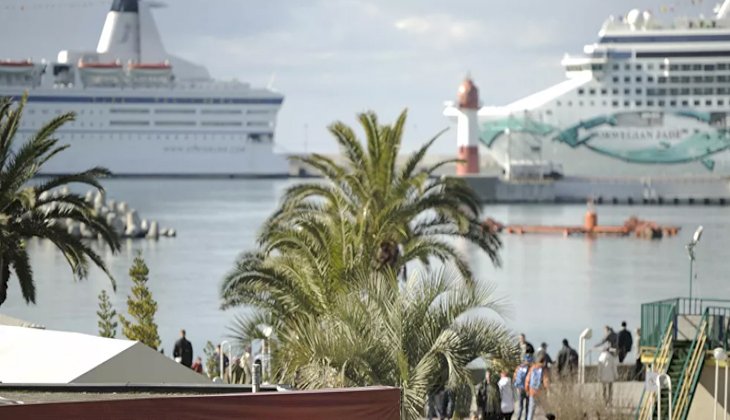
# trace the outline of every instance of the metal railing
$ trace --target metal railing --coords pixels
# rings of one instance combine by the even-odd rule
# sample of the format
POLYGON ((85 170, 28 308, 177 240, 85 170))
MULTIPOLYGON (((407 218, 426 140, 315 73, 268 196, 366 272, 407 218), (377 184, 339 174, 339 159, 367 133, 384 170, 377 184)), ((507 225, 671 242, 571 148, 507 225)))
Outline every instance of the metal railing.
POLYGON ((689 353, 686 359, 681 373, 679 377, 674 397, 676 403, 671 418, 673 420, 685 420, 687 415, 696 384, 699 378, 700 371, 705 358, 708 324, 708 310, 705 310, 703 315, 695 337, 690 347, 689 353))
MULTIPOLYGON (((657 346, 654 356, 654 361, 650 370, 659 374, 659 375, 666 374, 668 366, 672 356, 673 346, 673 338, 675 333, 674 316, 670 316, 666 318, 665 333, 661 341, 657 346)), ((660 390, 659 388, 656 393, 645 390, 642 395, 637 416, 637 420, 647 420, 652 417, 655 401, 660 402, 658 398, 660 390)))
POLYGON ((726 307, 710 306, 706 308, 708 315, 708 320, 709 324, 708 337, 709 348, 714 348, 721 347, 727 351, 730 349, 730 308, 726 307))
MULTIPOLYGON (((725 316, 725 319, 730 319, 730 300, 693 298, 674 298, 643 304, 641 306, 641 329, 640 346, 645 347, 652 347, 657 345, 663 335, 667 317, 681 315, 693 315, 702 316, 708 308, 710 311, 710 315, 721 316, 725 316)), ((723 338, 727 337, 727 334, 723 334, 723 338)), ((676 330, 674 339, 676 339, 676 330)))
MULTIPOLYGON (((673 298, 641 305, 641 325, 640 350, 646 357, 644 361, 652 365, 646 370, 665 375, 674 351, 673 343, 677 339, 679 316, 697 316, 701 318, 678 379, 673 391, 674 408, 670 413, 670 420, 682 420, 686 418, 705 358, 707 348, 722 347, 726 350, 730 349, 730 300, 690 298, 673 298)), ((644 390, 637 411, 637 420, 647 420, 652 417, 655 404, 659 404, 657 392, 644 390)))
POLYGON ((677 299, 671 299, 662 301, 644 304, 641 305, 641 327, 640 346, 647 347, 658 346, 662 339, 665 332, 665 327, 670 319, 674 320, 677 314, 677 299))

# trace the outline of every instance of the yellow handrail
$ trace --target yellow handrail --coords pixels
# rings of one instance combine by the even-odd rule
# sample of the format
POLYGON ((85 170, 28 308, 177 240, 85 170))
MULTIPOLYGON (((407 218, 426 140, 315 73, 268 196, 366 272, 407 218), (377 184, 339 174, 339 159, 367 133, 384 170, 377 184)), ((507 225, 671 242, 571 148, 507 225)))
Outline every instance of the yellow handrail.
MULTIPOLYGON (((666 373, 667 367, 671 356, 670 353, 672 349, 673 337, 674 322, 670 321, 667 329, 663 338, 659 353, 656 357, 653 364, 652 371, 659 374, 666 373)), ((642 399, 642 405, 640 410, 638 420, 648 420, 651 418, 655 403, 655 399, 656 393, 652 392, 646 394, 646 398, 642 399)))
POLYGON ((681 388, 671 417, 672 420, 680 420, 683 413, 689 403, 689 395, 694 381, 693 380, 699 366, 700 362, 704 358, 705 354, 704 348, 707 337, 707 328, 708 322, 706 317, 704 317, 699 329, 696 341, 696 345, 692 353, 683 378, 680 378, 681 383, 677 385, 681 388))

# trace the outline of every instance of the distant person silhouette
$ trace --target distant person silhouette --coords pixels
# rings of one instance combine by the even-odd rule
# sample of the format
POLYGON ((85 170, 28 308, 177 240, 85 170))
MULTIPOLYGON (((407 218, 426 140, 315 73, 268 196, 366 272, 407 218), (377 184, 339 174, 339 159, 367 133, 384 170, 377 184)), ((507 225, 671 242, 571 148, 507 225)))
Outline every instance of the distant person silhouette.
POLYGON ((621 325, 622 327, 618 334, 618 355, 619 363, 623 363, 626 356, 631 350, 633 345, 633 341, 632 337, 631 332, 627 330, 627 324, 624 320, 621 325))
POLYGON ((183 365, 190 368, 192 364, 193 356, 193 350, 192 345, 186 338, 186 332, 183 328, 180 333, 181 337, 175 343, 173 353, 173 357, 183 365))

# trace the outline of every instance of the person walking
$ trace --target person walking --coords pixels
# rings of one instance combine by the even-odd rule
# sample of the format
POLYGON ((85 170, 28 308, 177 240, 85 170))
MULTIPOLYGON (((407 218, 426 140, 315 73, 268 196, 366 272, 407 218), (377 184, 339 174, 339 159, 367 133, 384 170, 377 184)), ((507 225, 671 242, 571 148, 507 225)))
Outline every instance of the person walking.
POLYGON ((578 354, 576 350, 569 346, 569 343, 567 339, 563 339, 562 342, 563 346, 558 354, 558 374, 562 377, 572 377, 577 371, 579 360, 578 354))
POLYGON ((526 339, 525 333, 521 333, 519 336, 519 345, 521 353, 520 358, 522 361, 527 354, 535 356, 534 355, 535 351, 533 345, 529 342, 526 339))
MULTIPOLYGON (((641 351, 639 346, 639 350, 636 353, 636 358, 632 378, 633 380, 642 381, 645 379, 643 374, 644 370, 644 366, 641 359, 641 351)), ((641 328, 636 328, 635 333, 636 339, 640 346, 641 328)))
POLYGON ((480 420, 501 420, 500 397, 500 393, 496 381, 494 381, 488 368, 485 372, 485 378, 477 387, 476 401, 477 407, 477 415, 480 420))
POLYGON ((603 340, 593 347, 597 348, 601 347, 606 344, 615 349, 618 347, 618 335, 614 332, 613 328, 607 325, 605 328, 605 335, 603 340))
POLYGON ((527 375, 525 386, 528 398, 528 409, 527 420, 533 420, 535 417, 535 413, 540 403, 540 399, 544 391, 548 390, 549 384, 549 369, 545 365, 545 359, 541 356, 536 359, 535 363, 532 364, 527 375))
POLYGON ((618 334, 618 344, 617 348, 618 352, 618 359, 619 363, 623 363, 624 359, 625 359, 627 354, 631 351, 633 343, 631 332, 627 330, 627 324, 625 320, 621 324, 622 328, 618 334))
POLYGON ((517 420, 522 420, 523 416, 521 415, 524 413, 524 418, 527 418, 527 403, 528 399, 526 387, 526 379, 531 365, 533 361, 532 355, 525 355, 522 362, 516 369, 513 376, 513 384, 516 391, 518 404, 517 407, 517 420))
POLYGON ((175 343, 173 353, 174 359, 183 365, 190 368, 192 364, 193 356, 193 350, 192 345, 186 338, 186 332, 183 328, 180 332, 181 337, 175 343))
POLYGON ((602 385, 603 397, 606 405, 611 405, 613 394, 612 392, 613 384, 616 380, 618 376, 616 359, 615 354, 615 349, 606 346, 599 356, 598 361, 598 377, 602 385))
POLYGON ((454 413, 455 407, 455 400, 454 395, 452 390, 446 388, 442 388, 434 397, 434 403, 436 411, 436 418, 440 420, 448 420, 452 419, 454 413))
POLYGON ((553 360, 547 352, 547 343, 543 342, 542 342, 540 346, 537 350, 535 354, 538 359, 541 355, 542 355, 545 360, 545 366, 550 368, 553 364, 553 360))
POLYGON ((500 378, 497 384, 500 397, 500 404, 501 420, 511 420, 514 412, 514 391, 511 380, 507 371, 503 369, 500 373, 500 378))

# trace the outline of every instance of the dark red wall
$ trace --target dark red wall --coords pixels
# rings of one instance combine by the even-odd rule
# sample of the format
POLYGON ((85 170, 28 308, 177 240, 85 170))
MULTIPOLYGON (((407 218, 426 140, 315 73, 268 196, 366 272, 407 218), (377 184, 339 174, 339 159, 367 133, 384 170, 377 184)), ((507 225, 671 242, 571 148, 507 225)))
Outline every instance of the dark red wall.
POLYGON ((136 399, 124 400, 76 402, 33 404, 0 407, 0 419, 106 419, 110 420, 135 419, 217 419, 302 419, 399 420, 400 390, 396 388, 375 387, 369 388, 246 394, 136 399))

